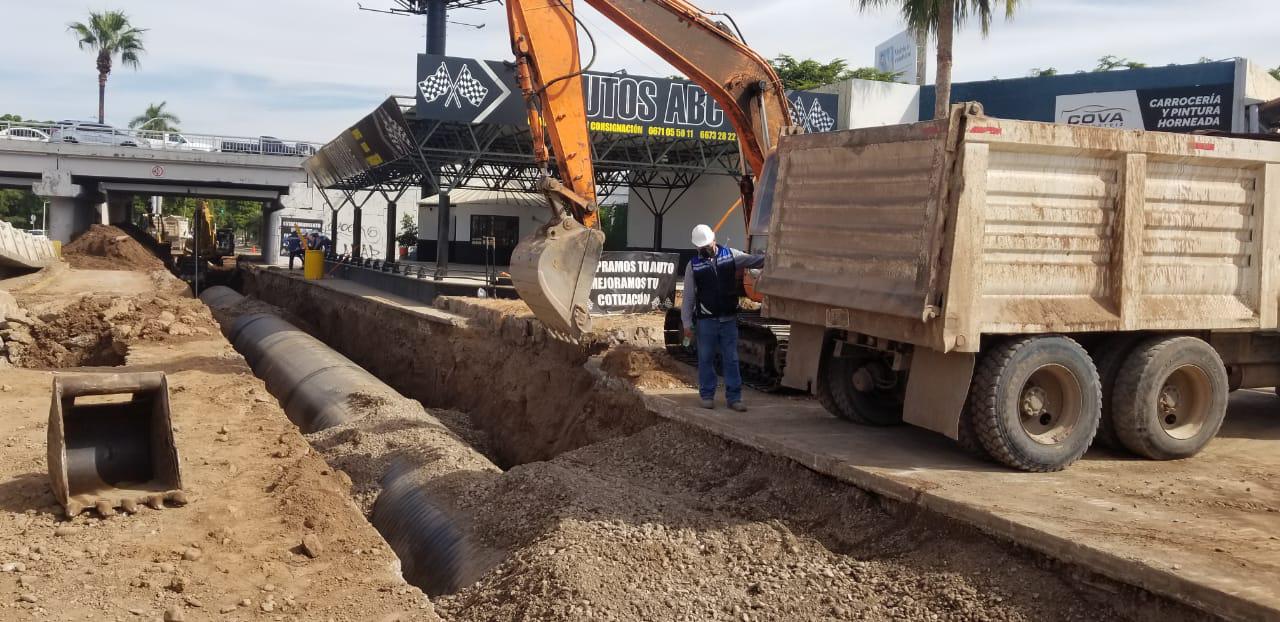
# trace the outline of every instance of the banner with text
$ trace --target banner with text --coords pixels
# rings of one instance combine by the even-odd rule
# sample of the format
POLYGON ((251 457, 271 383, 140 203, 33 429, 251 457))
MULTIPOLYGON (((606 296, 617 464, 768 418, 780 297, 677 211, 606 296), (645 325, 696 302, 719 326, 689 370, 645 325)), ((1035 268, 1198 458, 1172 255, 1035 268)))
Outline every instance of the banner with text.
POLYGON ((916 84, 917 80, 918 56, 920 52, 916 34, 910 30, 906 30, 883 42, 875 48, 875 70, 897 74, 894 81, 906 84, 916 84))
MULTIPOLYGON (((588 120, 591 131, 673 138, 731 141, 738 139, 722 108, 701 87, 684 80, 611 73, 588 72, 583 75, 588 120)), ((527 112, 513 65, 504 62, 423 54, 418 57, 417 118, 467 123, 522 125, 527 123, 527 112)), ((793 124, 803 126, 810 132, 834 131, 838 115, 838 95, 790 91, 793 124)))
POLYGON ((620 314, 647 313, 674 303, 679 258, 678 254, 649 252, 613 251, 603 253, 592 284, 589 306, 590 314, 620 314))
POLYGON ((1059 123, 1128 129, 1144 129, 1149 131, 1188 132, 1199 130, 1231 131, 1234 105, 1233 86, 1228 84, 1060 95, 1056 99, 1056 119, 1059 123))

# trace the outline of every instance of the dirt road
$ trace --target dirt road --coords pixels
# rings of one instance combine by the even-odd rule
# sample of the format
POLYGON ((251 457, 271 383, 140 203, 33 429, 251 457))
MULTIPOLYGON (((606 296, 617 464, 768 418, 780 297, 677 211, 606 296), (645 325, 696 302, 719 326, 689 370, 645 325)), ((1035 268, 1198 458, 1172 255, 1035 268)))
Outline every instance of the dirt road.
POLYGON ((166 273, 76 271, 61 266, 42 276, 0 282, 0 289, 10 289, 23 308, 24 339, 31 339, 15 361, 35 368, 0 368, 0 620, 169 620, 438 620, 427 600, 399 577, 395 557, 350 499, 347 479, 316 456, 245 364, 220 335, 207 310, 198 301, 181 295, 182 285, 166 273), (120 514, 104 520, 87 513, 65 522, 49 488, 45 462, 45 437, 52 375, 74 371, 41 367, 84 364, 80 355, 101 345, 104 339, 125 365, 110 371, 160 370, 168 373, 176 438, 191 503, 183 507, 120 514), (308 534, 319 539, 323 550, 313 559, 300 545, 308 534))

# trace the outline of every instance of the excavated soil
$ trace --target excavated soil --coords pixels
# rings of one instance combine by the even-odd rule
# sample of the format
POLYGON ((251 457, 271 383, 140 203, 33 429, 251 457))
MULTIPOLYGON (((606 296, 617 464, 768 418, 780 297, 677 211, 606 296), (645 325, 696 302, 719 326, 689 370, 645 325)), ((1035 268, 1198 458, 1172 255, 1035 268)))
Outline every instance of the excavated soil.
POLYGON ((122 230, 116 227, 107 225, 92 225, 89 230, 62 249, 63 258, 74 268, 86 269, 147 271, 164 269, 164 265, 157 257, 122 230))
POLYGON ((609 350, 602 360, 601 367, 607 373, 616 377, 623 378, 640 388, 659 389, 690 387, 696 386, 696 379, 688 366, 682 365, 663 350, 645 349, 629 345, 624 345, 609 350))
POLYGON ((90 511, 66 521, 50 490, 45 460, 50 381, 55 371, 27 369, 0 369, 0 620, 439 620, 420 590, 404 583, 392 552, 349 499, 351 480, 325 463, 303 439, 240 356, 231 349, 200 302, 178 295, 182 284, 171 277, 126 272, 90 273, 61 269, 21 283, 0 282, 0 288, 12 291, 27 317, 42 322, 32 332, 50 339, 42 348, 81 331, 128 332, 126 365, 109 371, 165 371, 168 377, 174 428, 188 505, 101 518, 90 511), (193 334, 174 335, 174 325, 187 326, 193 334), (103 274, 130 275, 118 282, 98 277, 103 274))
MULTIPOLYGON (((322 331, 340 350, 405 391, 418 387, 425 400, 460 409, 439 417, 371 414, 352 426, 311 436, 321 454, 365 482, 404 455, 426 474, 421 483, 429 496, 462 522, 477 559, 477 581, 434 603, 444 619, 464 621, 517 620, 1136 620, 1158 622, 1205 619, 1205 615, 973 531, 912 507, 885 501, 782 459, 771 457, 680 424, 655 421, 624 383, 599 379, 582 368, 585 352, 543 341, 518 323, 477 324, 469 328, 444 325, 381 303, 272 277, 255 285, 249 285, 287 308, 307 312, 321 331, 337 330, 339 318, 358 317, 378 330, 359 333, 359 339, 322 331), (511 468, 503 473, 467 465, 477 457, 455 445, 481 435, 511 468)), ((609 366, 634 371, 663 366, 622 354, 609 366)), ((356 484, 355 493, 367 503, 371 492, 356 484)))
MULTIPOLYGON (((492 457, 501 468, 552 458, 567 451, 640 430, 658 421, 645 408, 638 394, 618 390, 582 369, 592 350, 605 347, 611 337, 603 333, 595 336, 595 344, 581 347, 538 337, 530 329, 531 318, 504 322, 505 339, 495 339, 492 333, 434 322, 420 315, 370 299, 340 295, 287 278, 261 275, 252 269, 244 274, 246 293, 303 317, 312 328, 307 331, 365 368, 405 396, 416 399, 429 408, 464 411, 488 437, 492 457)), ((496 322, 507 316, 495 311, 490 318, 496 322)))
POLYGON ((474 517, 473 535, 480 544, 509 553, 505 561, 476 584, 435 603, 442 616, 450 620, 1026 620, 1180 620, 1201 618, 1200 614, 1060 566, 977 533, 920 515, 907 508, 881 505, 875 498, 788 462, 772 458, 677 424, 663 423, 628 437, 609 440, 544 462, 525 465, 480 483, 457 504, 474 517))
MULTIPOLYGON (((129 345, 140 342, 179 343, 211 335, 211 318, 206 306, 195 299, 163 295, 123 296, 95 293, 70 301, 63 297, 34 296, 27 299, 27 325, 14 323, 13 331, 26 329, 30 344, 14 343, 9 346, 9 358, 14 365, 30 368, 58 368, 123 365, 129 345)), ((11 332, 11 341, 17 333, 11 332)))

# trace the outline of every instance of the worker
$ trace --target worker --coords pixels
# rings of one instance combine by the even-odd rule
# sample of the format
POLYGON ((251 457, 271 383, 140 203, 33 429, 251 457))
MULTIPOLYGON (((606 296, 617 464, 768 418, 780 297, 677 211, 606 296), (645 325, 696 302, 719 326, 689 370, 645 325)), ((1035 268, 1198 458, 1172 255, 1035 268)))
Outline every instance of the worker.
POLYGON ((303 257, 302 242, 296 231, 291 231, 287 237, 285 245, 288 253, 290 270, 294 270, 294 259, 303 257))
POLYGON ((714 364, 715 356, 719 352, 724 377, 726 402, 730 409, 740 412, 748 410, 743 402, 737 345, 738 335, 737 319, 738 301, 737 270, 762 267, 764 255, 751 255, 716 243, 714 230, 702 223, 692 230, 692 243, 698 252, 686 268, 683 293, 682 318, 685 337, 697 340, 699 390, 702 407, 712 409, 718 384, 714 364))

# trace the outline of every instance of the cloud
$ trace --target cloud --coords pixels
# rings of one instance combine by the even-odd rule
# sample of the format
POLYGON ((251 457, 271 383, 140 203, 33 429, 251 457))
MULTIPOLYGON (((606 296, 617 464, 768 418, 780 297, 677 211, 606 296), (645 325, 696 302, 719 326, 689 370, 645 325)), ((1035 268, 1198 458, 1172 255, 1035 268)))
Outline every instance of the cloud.
MULTIPOLYGON (((357 10, 356 0, 222 0, 215 2, 116 0, 112 5, 130 14, 136 24, 149 29, 140 71, 116 67, 108 81, 108 121, 122 125, 152 102, 165 101, 191 131, 326 141, 392 94, 412 94, 416 54, 424 49, 424 22, 420 17, 395 17, 357 10)), ((1114 54, 1157 65, 1244 55, 1268 66, 1280 65, 1271 26, 1265 18, 1274 0, 1237 0, 1229 9, 1199 0, 1082 0, 1069 3, 1029 0, 1011 23, 998 20, 985 40, 973 27, 957 35, 955 78, 961 81, 1023 76, 1033 67, 1055 67, 1064 72, 1092 68, 1099 56, 1114 54)), ((79 51, 65 28, 68 21, 86 19, 89 11, 104 9, 99 0, 45 0, 6 3, 5 24, 23 24, 0 37, 0 111, 42 118, 90 118, 96 115, 96 73, 91 53, 79 51)), ((749 44, 767 58, 781 53, 822 59, 845 58, 854 66, 871 65, 875 45, 902 30, 896 12, 889 9, 863 13, 849 0, 701 0, 706 10, 732 11, 749 44)), ((580 1, 580 14, 599 44, 596 69, 663 75, 674 73, 666 63, 580 1)), ((451 24, 448 45, 451 55, 499 59, 510 57, 505 13, 498 4, 487 10, 454 10, 451 20, 484 25, 480 30, 451 24)), ((361 0, 376 7, 380 0, 361 0)))

